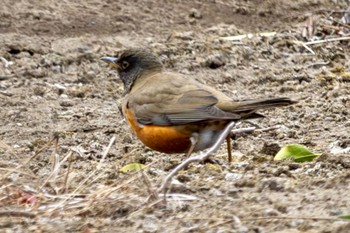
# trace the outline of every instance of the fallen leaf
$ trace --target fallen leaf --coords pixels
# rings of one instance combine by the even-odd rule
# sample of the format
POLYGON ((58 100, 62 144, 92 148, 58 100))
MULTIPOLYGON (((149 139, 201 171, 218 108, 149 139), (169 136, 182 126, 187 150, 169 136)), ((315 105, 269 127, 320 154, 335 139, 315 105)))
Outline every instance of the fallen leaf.
POLYGON ((345 214, 343 215, 339 215, 338 217, 342 219, 345 219, 350 220, 350 214, 345 214))
POLYGON ((128 164, 119 169, 119 172, 124 173, 130 172, 133 171, 137 171, 142 169, 146 167, 144 164, 136 163, 132 163, 128 164))
POLYGON ((312 152, 306 147, 302 145, 298 144, 292 144, 284 147, 275 155, 274 159, 275 161, 280 160, 291 158, 296 162, 309 162, 313 160, 320 155, 312 152))

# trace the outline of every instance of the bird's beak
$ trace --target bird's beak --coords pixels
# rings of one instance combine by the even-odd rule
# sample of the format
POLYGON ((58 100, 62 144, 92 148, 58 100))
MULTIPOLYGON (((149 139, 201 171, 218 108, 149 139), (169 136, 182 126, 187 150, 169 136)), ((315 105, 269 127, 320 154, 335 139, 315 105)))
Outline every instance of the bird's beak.
POLYGON ((119 68, 119 65, 116 63, 115 63, 117 60, 117 58, 113 57, 102 57, 101 60, 107 63, 110 67, 115 68, 119 68))

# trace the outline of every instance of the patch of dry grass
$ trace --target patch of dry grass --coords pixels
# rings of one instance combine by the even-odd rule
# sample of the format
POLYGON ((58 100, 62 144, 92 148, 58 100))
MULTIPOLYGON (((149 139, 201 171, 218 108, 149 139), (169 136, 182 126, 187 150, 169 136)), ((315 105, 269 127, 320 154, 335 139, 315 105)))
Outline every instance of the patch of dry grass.
POLYGON ((151 204, 152 207, 155 194, 152 185, 153 181, 143 170, 130 174, 120 176, 113 182, 105 182, 104 178, 108 175, 109 169, 106 169, 106 157, 110 149, 113 145, 116 137, 112 137, 109 143, 101 153, 102 157, 99 161, 92 163, 94 167, 88 172, 84 178, 80 178, 80 182, 74 181, 73 157, 78 153, 71 149, 65 154, 60 154, 59 137, 56 135, 43 146, 30 156, 26 155, 19 156, 15 150, 5 143, 0 141, 0 147, 5 153, 13 155, 14 159, 10 162, 6 161, 1 161, 0 168, 1 175, 0 202, 0 217, 6 216, 10 218, 18 217, 29 218, 33 218, 45 216, 50 217, 89 216, 114 218, 124 216, 151 204), (45 164, 50 172, 44 175, 40 175, 31 169, 31 165, 50 151, 50 163, 45 164), (21 157, 29 157, 27 160, 21 157))

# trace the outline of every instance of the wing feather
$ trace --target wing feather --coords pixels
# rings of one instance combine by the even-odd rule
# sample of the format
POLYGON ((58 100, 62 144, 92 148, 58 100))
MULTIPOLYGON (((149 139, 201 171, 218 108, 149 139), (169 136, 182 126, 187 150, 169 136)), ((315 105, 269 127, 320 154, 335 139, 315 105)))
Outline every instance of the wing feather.
MULTIPOLYGON (((180 125, 192 123, 209 120, 218 120, 222 119, 229 120, 235 120, 240 119, 240 115, 223 111, 215 106, 219 100, 208 91, 198 88, 194 88, 183 93, 179 93, 175 95, 167 95, 163 98, 150 98, 150 96, 145 93, 140 94, 138 98, 133 98, 133 103, 132 103, 135 115, 139 123, 143 124, 168 125, 180 125)), ((165 93, 161 90, 157 90, 158 93, 165 93)), ((156 93, 153 90, 152 93, 156 93)))

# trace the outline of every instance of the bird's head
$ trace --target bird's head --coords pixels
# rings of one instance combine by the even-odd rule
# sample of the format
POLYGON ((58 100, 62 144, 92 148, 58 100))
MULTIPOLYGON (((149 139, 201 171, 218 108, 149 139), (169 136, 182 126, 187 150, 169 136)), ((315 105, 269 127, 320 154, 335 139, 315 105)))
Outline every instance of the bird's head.
POLYGON ((121 52, 117 56, 113 57, 106 57, 100 58, 104 61, 108 63, 111 68, 117 70, 118 74, 124 85, 124 89, 126 93, 129 93, 135 81, 141 77, 150 73, 156 72, 160 72, 162 70, 163 66, 156 56, 156 55, 147 50, 139 49, 129 49, 121 52))

